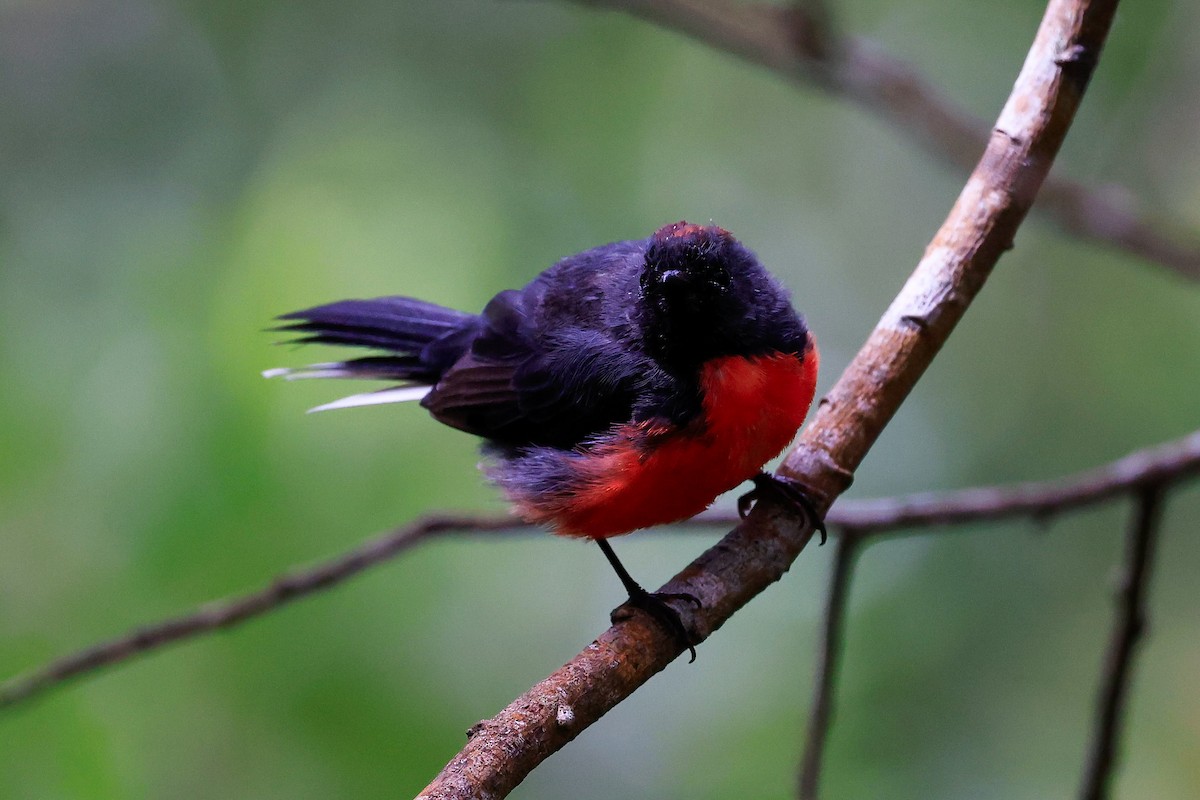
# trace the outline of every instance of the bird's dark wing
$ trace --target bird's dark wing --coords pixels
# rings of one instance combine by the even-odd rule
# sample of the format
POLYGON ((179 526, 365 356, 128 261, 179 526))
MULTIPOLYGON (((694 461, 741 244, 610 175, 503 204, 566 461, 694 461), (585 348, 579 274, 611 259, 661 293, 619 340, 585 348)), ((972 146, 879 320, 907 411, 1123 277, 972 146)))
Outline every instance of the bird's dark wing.
POLYGON ((654 374, 653 364, 637 353, 628 353, 603 329, 554 325, 552 330, 539 330, 535 292, 511 290, 496 296, 482 312, 482 329, 469 348, 445 373, 422 403, 436 419, 451 426, 486 438, 502 446, 539 445, 568 448, 616 423, 629 420, 638 397, 654 374))

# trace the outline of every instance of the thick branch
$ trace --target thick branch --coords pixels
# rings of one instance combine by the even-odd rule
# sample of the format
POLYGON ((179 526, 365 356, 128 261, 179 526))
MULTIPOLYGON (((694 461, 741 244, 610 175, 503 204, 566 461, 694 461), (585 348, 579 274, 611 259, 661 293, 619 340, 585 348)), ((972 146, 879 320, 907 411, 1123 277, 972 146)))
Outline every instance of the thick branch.
POLYGON ((927 249, 922 261, 838 383, 822 401, 798 448, 785 461, 781 473, 811 482, 830 497, 841 493, 849 484, 852 474, 977 294, 1001 254, 1011 247, 1016 230, 1028 211, 1064 137, 1093 70, 1115 6, 1114 0, 1052 0, 1018 81, 995 126, 987 151, 965 186, 949 216, 927 249))
MULTIPOLYGON (((1115 0, 1051 0, 1032 48, 982 159, 912 277, 803 433, 799 447, 786 460, 782 472, 810 486, 829 502, 847 487, 856 468, 961 317, 1022 222, 1064 138, 1096 62, 1116 6, 1115 0)), ((682 644, 643 615, 636 615, 609 629, 565 666, 521 696, 497 716, 474 727, 467 745, 422 793, 423 798, 505 797, 530 771, 679 656, 682 644)), ((700 640, 706 637, 737 610, 782 575, 812 536, 811 527, 799 525, 784 510, 764 499, 747 520, 668 583, 664 591, 690 594, 702 602, 701 609, 681 608, 700 640)))
POLYGON ((1128 693, 1136 647, 1145 630, 1146 622, 1146 596, 1150 575, 1154 541, 1159 525, 1163 495, 1162 486, 1148 485, 1140 493, 1126 542, 1126 560, 1117 598, 1117 610, 1109 649, 1106 656, 1094 734, 1080 796, 1084 800, 1103 800, 1110 795, 1110 783, 1116 764, 1116 748, 1128 693))
MULTIPOLYGON (((877 44, 858 36, 834 37, 826 20, 809 14, 802 6, 785 7, 720 0, 575 0, 586 5, 621 10, 768 69, 792 81, 817 85, 847 98, 895 126, 922 149, 964 171, 972 168, 988 137, 987 125, 943 95, 910 64, 883 51, 877 44)), ((1127 190, 1112 186, 1094 189, 1060 176, 1047 178, 1036 207, 1074 236, 1105 243, 1166 267, 1187 278, 1200 279, 1200 235, 1179 225, 1163 225, 1132 207, 1127 190)))

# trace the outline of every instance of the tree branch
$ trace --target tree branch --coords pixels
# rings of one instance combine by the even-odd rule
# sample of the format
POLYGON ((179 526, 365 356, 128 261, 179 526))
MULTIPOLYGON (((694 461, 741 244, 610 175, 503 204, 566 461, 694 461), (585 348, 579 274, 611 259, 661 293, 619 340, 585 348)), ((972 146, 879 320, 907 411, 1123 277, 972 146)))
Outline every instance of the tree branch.
MULTIPOLYGON (((622 11, 689 37, 802 84, 814 84, 846 98, 893 125, 924 151, 964 171, 972 169, 989 135, 986 124, 946 97, 909 63, 888 54, 867 38, 851 36, 837 37, 824 17, 810 13, 801 3, 788 6, 737 3, 730 0, 574 0, 580 4, 622 11)), ((1038 209, 1071 235, 1104 243, 1168 268, 1189 279, 1200 279, 1200 234, 1178 223, 1166 224, 1138 211, 1124 188, 1112 185, 1094 189, 1060 176, 1047 177, 1037 203, 1038 209)))
POLYGON ((524 524, 512 518, 440 515, 423 518, 387 535, 369 541, 349 552, 309 569, 282 576, 260 591, 211 602, 194 611, 149 625, 69 655, 30 673, 0 684, 0 709, 28 699, 69 680, 133 658, 182 640, 233 626, 345 581, 372 566, 394 557, 420 541, 456 531, 497 531, 521 528, 524 524))
POLYGON ((799 776, 798 793, 800 800, 817 800, 826 739, 832 721, 835 685, 839 669, 851 577, 854 563, 863 541, 859 532, 853 528, 845 530, 839 539, 824 612, 821 644, 805 743, 799 776))
MULTIPOLYGON (((1033 45, 983 157, 917 269, 816 414, 780 472, 803 483, 824 499, 824 508, 849 485, 853 472, 962 316, 1000 256, 1011 244, 1066 134, 1095 65, 1116 8, 1116 0, 1051 0, 1033 45)), ((643 615, 623 616, 574 659, 513 702, 496 717, 473 726, 468 743, 422 793, 421 798, 505 797, 535 767, 673 661, 682 652, 681 642, 643 615)), ((798 523, 787 510, 767 499, 760 502, 750 517, 663 587, 663 591, 689 594, 703 605, 678 609, 701 641, 746 603, 782 576, 813 535, 811 526, 798 523)))
POLYGON ((1103 800, 1109 796, 1110 783, 1116 764, 1116 747, 1128 694, 1136 647, 1145 630, 1146 622, 1146 595, 1150 578, 1154 541, 1159 525, 1164 488, 1156 483, 1142 487, 1135 509, 1135 514, 1126 539, 1126 560, 1117 599, 1117 609, 1109 648, 1106 657, 1093 739, 1080 794, 1081 800, 1103 800))
MULTIPOLYGON (((244 595, 211 601, 197 610, 149 625, 58 659, 40 668, 0 684, 0 709, 29 699, 60 684, 184 640, 231 627, 322 590, 330 589, 426 540, 450 533, 483 533, 523 529, 523 524, 507 516, 474 517, 439 514, 421 518, 330 560, 307 568, 295 568, 263 589, 244 595)), ((852 531, 863 540, 917 527, 948 526, 1028 515, 1044 517, 1118 497, 1150 483, 1166 487, 1200 473, 1200 430, 1172 442, 1140 450, 1108 464, 1058 480, 858 501, 842 501, 831 509, 825 520, 829 526, 852 531)), ((740 522, 735 512, 706 512, 688 524, 727 527, 740 522)))
POLYGON ((928 493, 905 497, 840 504, 832 510, 829 519, 836 525, 857 530, 864 536, 874 536, 906 528, 953 525, 984 520, 997 520, 1019 516, 1043 518, 1124 495, 1130 491, 1151 486, 1165 486, 1200 474, 1200 430, 1168 443, 1136 451, 1122 458, 1099 467, 1049 482, 1029 482, 1006 486, 974 488, 945 493, 928 493))

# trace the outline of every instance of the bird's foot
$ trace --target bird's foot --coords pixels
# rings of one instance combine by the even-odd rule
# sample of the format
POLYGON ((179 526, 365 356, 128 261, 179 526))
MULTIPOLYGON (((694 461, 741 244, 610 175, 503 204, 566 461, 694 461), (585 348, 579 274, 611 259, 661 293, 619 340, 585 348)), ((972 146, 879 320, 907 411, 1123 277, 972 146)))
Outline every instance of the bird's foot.
POLYGON ((765 493, 770 492, 785 503, 799 510, 816 531, 820 534, 820 544, 825 544, 827 537, 827 532, 823 517, 818 513, 810 491, 800 483, 762 472, 752 478, 755 488, 738 498, 737 505, 739 514, 743 519, 749 514, 753 506, 765 493))
POLYGON ((689 664, 696 660, 695 639, 683 622, 679 612, 668 603, 672 600, 679 600, 688 602, 699 608, 703 605, 698 598, 688 593, 649 592, 641 588, 630 591, 629 599, 613 612, 613 622, 629 617, 627 613, 623 613, 622 609, 631 608, 641 610, 649 615, 687 647, 690 654, 689 664))

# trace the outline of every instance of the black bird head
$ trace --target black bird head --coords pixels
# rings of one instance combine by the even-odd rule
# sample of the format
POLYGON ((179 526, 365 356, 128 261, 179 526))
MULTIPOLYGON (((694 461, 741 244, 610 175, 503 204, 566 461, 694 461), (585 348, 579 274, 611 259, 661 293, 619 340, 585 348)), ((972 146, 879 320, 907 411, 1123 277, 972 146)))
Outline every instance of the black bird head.
POLYGON ((752 356, 774 352, 803 352, 808 334, 803 321, 791 307, 787 292, 765 269, 754 255, 723 228, 681 222, 661 227, 648 241, 640 283, 640 322, 648 353, 667 369, 676 372, 692 370, 708 359, 726 355, 752 356))

